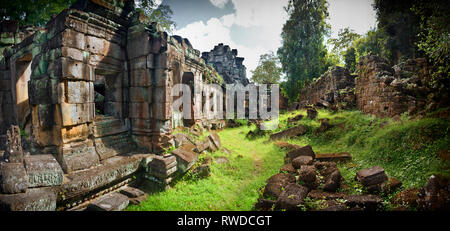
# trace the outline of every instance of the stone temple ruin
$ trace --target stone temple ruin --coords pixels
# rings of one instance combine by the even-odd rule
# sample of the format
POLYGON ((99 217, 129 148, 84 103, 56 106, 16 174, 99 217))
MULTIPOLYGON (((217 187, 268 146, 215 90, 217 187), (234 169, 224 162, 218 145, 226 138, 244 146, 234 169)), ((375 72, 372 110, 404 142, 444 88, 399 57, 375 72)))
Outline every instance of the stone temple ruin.
MULTIPOLYGON (((149 22, 147 18, 134 7, 134 2, 129 0, 80 0, 49 21, 44 28, 25 27, 19 29, 17 23, 6 20, 1 27, 0 86, 0 144, 7 150, 0 159, 0 175, 1 181, 0 210, 54 210, 61 205, 69 204, 80 198, 96 194, 108 187, 126 183, 137 171, 145 171, 148 178, 167 185, 171 174, 177 170, 177 163, 189 162, 184 169, 190 167, 196 155, 192 154, 193 147, 165 156, 156 155, 148 153, 160 153, 174 144, 172 133, 174 127, 182 125, 188 126, 199 124, 205 127, 222 127, 224 122, 211 120, 199 110, 191 110, 196 115, 190 120, 183 119, 180 115, 173 115, 171 90, 175 84, 182 83, 198 87, 207 87, 204 83, 225 84, 210 63, 211 61, 228 83, 249 83, 245 76, 245 68, 242 64, 243 58, 236 58, 238 52, 220 44, 212 52, 204 54, 202 59, 199 51, 194 49, 188 40, 179 36, 170 36, 155 23, 149 22)), ((209 96, 202 95, 202 91, 192 91, 192 96, 208 100, 209 96)), ((211 136, 211 142, 203 143, 203 150, 216 141, 217 136, 211 136)))
POLYGON ((214 67, 227 84, 231 84, 240 83, 244 85, 248 85, 249 81, 246 77, 246 68, 243 64, 244 58, 240 57, 237 57, 238 51, 235 49, 230 50, 230 48, 228 45, 224 45, 221 43, 216 46, 209 52, 203 52, 202 57, 206 63, 214 67))

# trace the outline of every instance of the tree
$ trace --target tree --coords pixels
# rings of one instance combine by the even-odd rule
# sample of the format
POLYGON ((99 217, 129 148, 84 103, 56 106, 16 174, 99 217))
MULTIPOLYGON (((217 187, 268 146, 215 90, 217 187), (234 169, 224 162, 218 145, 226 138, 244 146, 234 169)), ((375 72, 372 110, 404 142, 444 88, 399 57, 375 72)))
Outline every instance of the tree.
POLYGON ((262 84, 272 84, 279 83, 280 77, 281 79, 282 69, 279 65, 279 59, 272 53, 267 53, 269 54, 264 54, 260 56, 260 58, 259 63, 255 70, 252 71, 252 81, 262 84))
POLYGON ((419 40, 417 43, 418 49, 423 52, 434 67, 433 75, 434 81, 438 80, 449 79, 450 71, 450 62, 449 58, 450 48, 450 24, 448 21, 448 17, 450 14, 450 8, 448 2, 444 0, 432 0, 425 2, 417 1, 412 8, 412 10, 420 19, 420 27, 419 40))
POLYGON ((415 44, 417 41, 417 35, 419 31, 419 18, 410 10, 416 0, 398 0, 394 1, 386 0, 375 0, 374 8, 377 14, 378 29, 382 36, 380 43, 382 50, 382 56, 391 62, 391 64, 396 64, 404 58, 415 58, 417 51, 415 44))
POLYGON ((0 1, 0 21, 7 20, 17 20, 21 26, 26 25, 44 26, 46 22, 50 20, 53 15, 57 15, 63 10, 72 4, 77 0, 16 0, 12 1, 0 1))
POLYGON ((338 33, 338 38, 332 38, 328 40, 328 43, 332 45, 333 46, 332 51, 333 52, 341 57, 344 55, 343 52, 348 49, 352 45, 355 40, 360 38, 361 36, 352 30, 347 27, 348 28, 340 29, 338 33))
POLYGON ((170 32, 174 29, 176 25, 174 21, 171 20, 171 16, 173 12, 168 5, 161 4, 157 5, 154 0, 141 0, 138 4, 138 8, 142 9, 144 13, 148 16, 150 21, 154 22, 158 22, 166 31, 170 32))
MULTIPOLYGON (((20 26, 28 25, 43 26, 55 15, 59 14, 63 10, 69 7, 78 0, 12 0, 8 1, 0 1, 0 21, 7 20, 15 20, 19 21, 20 26)), ((137 8, 142 10, 149 17, 150 21, 158 22, 162 27, 168 31, 170 31, 175 27, 175 23, 171 20, 171 16, 173 13, 169 6, 161 4, 157 5, 154 0, 141 0, 137 2, 137 8)))
POLYGON ((278 50, 278 54, 283 70, 286 74, 287 82, 285 90, 291 102, 297 99, 300 87, 307 81, 319 76, 326 71, 331 63, 326 57, 328 57, 326 48, 323 42, 324 36, 329 34, 329 30, 330 26, 325 21, 328 16, 327 4, 326 0, 289 0, 288 5, 285 9, 289 16, 289 18, 283 26, 281 35, 282 39, 282 46, 278 50))

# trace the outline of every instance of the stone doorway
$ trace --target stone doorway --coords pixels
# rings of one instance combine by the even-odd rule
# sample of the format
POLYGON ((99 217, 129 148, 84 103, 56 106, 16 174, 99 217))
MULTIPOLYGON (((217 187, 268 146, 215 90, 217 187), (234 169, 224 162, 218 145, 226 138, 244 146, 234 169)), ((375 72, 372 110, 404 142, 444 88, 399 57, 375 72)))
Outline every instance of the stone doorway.
POLYGON ((29 84, 31 73, 31 68, 32 54, 27 54, 22 57, 16 60, 12 71, 13 83, 13 94, 15 117, 16 122, 22 130, 23 129, 27 134, 31 134, 31 109, 29 101, 28 82, 29 84))

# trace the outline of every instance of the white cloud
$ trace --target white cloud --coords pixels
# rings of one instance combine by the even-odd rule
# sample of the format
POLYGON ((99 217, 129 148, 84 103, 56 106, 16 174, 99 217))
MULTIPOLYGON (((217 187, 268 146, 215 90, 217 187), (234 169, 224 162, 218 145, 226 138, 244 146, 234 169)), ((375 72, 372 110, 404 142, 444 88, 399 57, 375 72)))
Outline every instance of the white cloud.
MULTIPOLYGON (((202 51, 209 51, 215 47, 218 43, 222 43, 228 45, 233 49, 238 49, 238 56, 245 57, 244 64, 247 68, 247 76, 250 80, 251 75, 251 71, 257 67, 260 55, 267 53, 271 51, 275 52, 281 45, 281 40, 280 36, 283 25, 287 18, 286 14, 283 8, 287 3, 287 0, 278 1, 268 0, 261 0, 257 1, 251 0, 232 0, 235 7, 235 13, 226 15, 219 18, 211 18, 205 23, 202 21, 193 22, 173 33, 189 39, 195 49, 202 51), (233 25, 241 26, 246 28, 253 27, 258 29, 258 34, 246 35, 241 36, 250 36, 258 38, 251 47, 238 43, 232 39, 231 32, 233 25)), ((225 5, 227 1, 221 1, 225 5)), ((215 5, 212 0, 209 0, 215 5)), ((220 1, 215 0, 216 3, 220 1)))
POLYGON ((217 7, 222 9, 223 8, 224 8, 226 4, 227 4, 229 0, 209 0, 211 3, 212 4, 217 7))

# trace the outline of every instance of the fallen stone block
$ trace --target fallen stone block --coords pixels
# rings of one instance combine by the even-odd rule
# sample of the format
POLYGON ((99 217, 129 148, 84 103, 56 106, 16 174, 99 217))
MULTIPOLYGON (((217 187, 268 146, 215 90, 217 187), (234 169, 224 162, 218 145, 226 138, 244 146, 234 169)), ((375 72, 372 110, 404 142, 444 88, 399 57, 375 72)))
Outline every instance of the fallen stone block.
POLYGON ((352 160, 352 157, 350 153, 346 152, 341 152, 339 153, 329 153, 317 154, 315 155, 315 159, 318 161, 325 161, 342 162, 348 162, 352 160))
POLYGON ((313 158, 310 156, 298 156, 292 160, 292 166, 296 169, 301 169, 299 168, 303 165, 311 165, 313 162, 313 158))
POLYGON ((199 166, 192 171, 195 175, 196 173, 199 178, 205 178, 209 176, 211 172, 210 165, 208 164, 203 164, 199 166))
POLYGON ((11 163, 1 162, 0 166, 1 188, 2 192, 8 194, 21 193, 26 191, 28 187, 28 177, 25 169, 22 163, 11 163))
POLYGON ((177 161, 177 169, 182 172, 186 172, 187 171, 194 165, 198 158, 198 156, 199 154, 192 151, 188 151, 180 149, 179 149, 172 151, 172 154, 176 157, 177 161))
POLYGON ((342 177, 338 169, 335 169, 327 178, 324 185, 323 186, 323 190, 331 192, 335 192, 340 186, 342 177))
POLYGON ((290 183, 292 184, 287 185, 285 189, 280 195, 277 200, 275 204, 275 210, 297 211, 300 210, 299 205, 303 204, 305 198, 306 198, 309 191, 307 187, 302 186, 295 183, 290 183))
POLYGON ((319 180, 316 175, 316 168, 313 166, 306 165, 302 165, 299 171, 299 177, 298 179, 300 183, 301 184, 311 189, 315 189, 319 184, 319 180))
POLYGON ((307 128, 305 126, 301 125, 295 127, 293 127, 283 131, 270 135, 270 140, 277 140, 285 138, 290 138, 301 135, 305 134, 307 132, 307 128))
POLYGON ((214 133, 211 133, 208 137, 213 145, 215 146, 216 150, 221 148, 220 136, 219 138, 218 134, 213 132, 214 133))
POLYGON ((309 146, 306 146, 290 151, 286 154, 286 156, 292 163, 292 160, 300 156, 309 156, 313 158, 313 159, 315 158, 315 154, 313 150, 312 151, 312 147, 308 145, 309 146))
POLYGON ((369 168, 358 171, 355 178, 364 186, 367 187, 381 184, 388 180, 388 178, 386 174, 385 173, 383 168, 379 166, 375 166, 370 168, 369 168))
POLYGON ((0 211, 56 211, 56 202, 57 198, 55 192, 53 188, 45 187, 47 188, 36 188, 28 189, 26 193, 10 194, 0 194, 0 211))
POLYGON ((120 190, 120 193, 130 198, 136 198, 145 195, 145 191, 144 193, 142 190, 132 187, 127 187, 125 188, 120 190))
POLYGON ((290 174, 283 173, 279 173, 269 178, 267 182, 268 182, 264 189, 264 193, 263 191, 264 196, 268 196, 278 198, 280 194, 281 194, 283 190, 281 190, 287 186, 287 185, 291 183, 295 183, 296 180, 294 175, 290 174))
POLYGON ((59 164, 56 160, 52 155, 47 154, 45 155, 29 155, 24 158, 25 166, 26 171, 28 176, 28 187, 32 188, 34 187, 38 187, 57 186, 62 184, 63 180, 63 173, 62 169, 59 164))
POLYGON ((89 211, 121 211, 125 209, 128 205, 129 201, 128 197, 122 194, 116 192, 112 192, 112 193, 106 195, 98 199, 92 203, 88 205, 86 210, 89 211))

